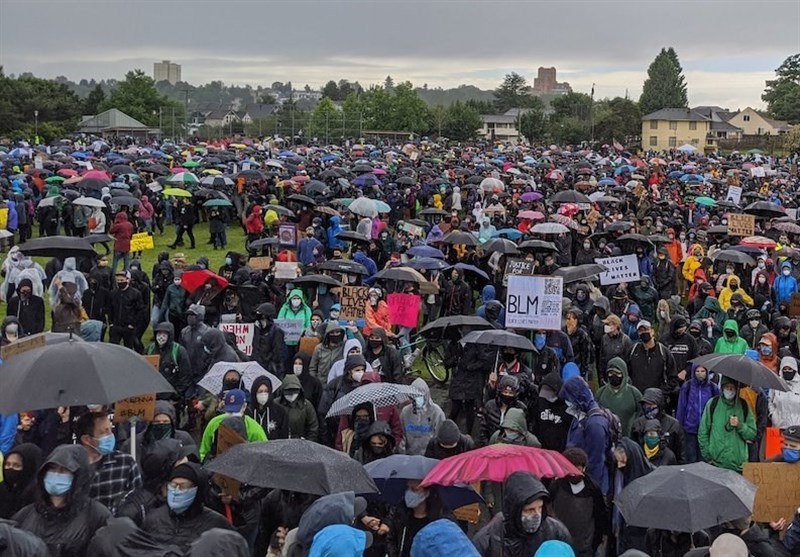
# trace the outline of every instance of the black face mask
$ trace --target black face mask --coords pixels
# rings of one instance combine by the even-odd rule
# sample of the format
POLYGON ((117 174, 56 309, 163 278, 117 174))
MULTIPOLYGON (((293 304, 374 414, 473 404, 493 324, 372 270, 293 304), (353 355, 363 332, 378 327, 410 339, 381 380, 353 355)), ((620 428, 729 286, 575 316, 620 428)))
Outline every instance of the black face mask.
POLYGON ((644 343, 649 343, 652 338, 652 334, 648 332, 644 332, 646 333, 641 333, 639 336, 641 341, 644 343))
POLYGON ((240 385, 240 381, 238 380, 225 380, 227 381, 223 381, 223 391, 227 391, 235 389, 239 389, 240 385))
POLYGON ((23 474, 23 470, 3 469, 4 482, 12 486, 14 486, 19 483, 22 478, 23 474))
POLYGON ((611 386, 615 387, 619 387, 622 383, 623 379, 621 376, 611 375, 609 376, 608 377, 608 381, 611 386))
POLYGON ((162 424, 151 424, 147 431, 148 436, 151 440, 155 441, 172 438, 174 429, 172 423, 164 423, 162 424))
POLYGON ((796 371, 787 371, 789 372, 784 372, 782 373, 784 380, 788 381, 792 381, 797 373, 796 371))
POLYGON ((701 335, 701 331, 699 330, 694 330, 690 329, 689 332, 690 335, 695 338, 699 338, 701 335))
POLYGON ((513 406, 517 399, 517 397, 512 395, 501 395, 500 394, 499 399, 501 403, 507 406, 513 406))
POLYGON ((513 362, 516 358, 516 354, 514 353, 503 352, 501 355, 502 359, 505 363, 509 363, 513 362))

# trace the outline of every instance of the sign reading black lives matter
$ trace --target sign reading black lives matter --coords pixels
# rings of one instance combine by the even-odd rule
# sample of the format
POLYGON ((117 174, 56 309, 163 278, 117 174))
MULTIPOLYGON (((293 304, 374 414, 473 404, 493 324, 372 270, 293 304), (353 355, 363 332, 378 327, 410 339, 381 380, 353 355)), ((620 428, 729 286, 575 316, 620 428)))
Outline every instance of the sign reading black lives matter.
POLYGON ((561 328, 563 281, 562 277, 510 275, 506 300, 506 328, 557 330, 561 328))
POLYGON ((596 258, 595 262, 606 267, 608 269, 599 275, 601 285, 610 285, 638 281, 640 276, 637 257, 634 253, 630 255, 619 256, 604 258, 596 258))

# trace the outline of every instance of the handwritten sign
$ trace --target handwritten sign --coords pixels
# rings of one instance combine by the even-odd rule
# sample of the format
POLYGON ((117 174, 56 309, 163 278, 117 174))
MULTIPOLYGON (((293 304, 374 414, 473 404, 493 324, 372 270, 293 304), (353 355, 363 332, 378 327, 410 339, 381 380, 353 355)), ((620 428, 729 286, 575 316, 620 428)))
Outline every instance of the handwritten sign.
POLYGON ((230 332, 235 336, 237 348, 250 357, 252 354, 255 330, 255 323, 220 323, 218 328, 224 332, 230 332))
POLYGON ((595 262, 606 267, 608 269, 599 275, 601 285, 610 285, 638 281, 640 276, 637 257, 635 254, 603 258, 596 258, 595 262))
POLYGON ((297 344, 304 330, 304 323, 302 320, 292 319, 276 319, 273 323, 283 331, 284 335, 284 342, 287 343, 297 344))
POLYGON ((791 520, 800 504, 800 466, 789 463, 744 463, 743 476, 753 482, 757 487, 753 511, 754 519, 758 522, 770 522, 784 518, 791 520))
POLYGON ((740 202, 742 194, 742 187, 733 185, 728 185, 728 191, 726 197, 726 201, 732 202, 738 205, 740 202))
POLYGON ((46 338, 45 333, 38 334, 23 338, 0 348, 0 357, 4 361, 6 361, 13 357, 36 348, 41 347, 46 345, 46 338))
POLYGON ((740 236, 744 237, 754 235, 755 231, 755 216, 750 214, 738 213, 728 213, 728 236, 740 236))
POLYGON ((503 286, 508 286, 508 277, 513 275, 528 276, 533 275, 534 269, 534 261, 531 261, 523 259, 507 259, 502 282, 503 286))
MULTIPOLYGON (((221 455, 228 449, 233 446, 247 442, 244 438, 234 431, 226 426, 222 425, 217 429, 216 436, 216 454, 221 455)), ((214 474, 212 478, 215 484, 219 486, 224 494, 231 496, 234 500, 238 500, 240 496, 240 482, 227 476, 220 474, 214 474)))
POLYGON ((409 223, 404 222, 400 227, 403 231, 407 232, 410 236, 421 237, 424 233, 424 228, 420 226, 409 223))
POLYGON ((340 315, 340 319, 345 320, 356 320, 365 318, 365 305, 368 298, 368 287, 364 286, 343 286, 340 297, 340 302, 341 308, 340 315))
POLYGON ((298 267, 297 262, 275 262, 275 278, 278 279, 292 280, 297 278, 297 271, 298 267))
POLYGON ((115 404, 114 415, 114 423, 123 423, 135 418, 147 422, 152 421, 154 416, 156 398, 156 394, 146 394, 119 401, 115 404))
POLYGON ((387 301, 390 320, 392 324, 396 324, 403 327, 416 328, 418 325, 421 300, 420 296, 414 294, 398 293, 392 293, 387 296, 387 301))
POLYGON ((132 252, 137 251, 141 251, 154 249, 154 241, 153 237, 146 232, 134 234, 131 238, 130 245, 130 249, 132 252))
POLYGON ((510 275, 508 283, 508 290, 506 298, 506 328, 557 330, 561 328, 563 281, 561 277, 510 275))
POLYGON ((269 270, 272 264, 272 258, 265 256, 261 257, 250 257, 248 261, 248 265, 255 270, 269 270))

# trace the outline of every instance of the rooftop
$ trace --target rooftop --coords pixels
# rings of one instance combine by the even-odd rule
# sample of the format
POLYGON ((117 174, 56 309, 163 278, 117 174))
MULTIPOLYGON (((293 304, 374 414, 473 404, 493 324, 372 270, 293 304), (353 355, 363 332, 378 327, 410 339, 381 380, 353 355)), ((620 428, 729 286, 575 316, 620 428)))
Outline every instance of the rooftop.
POLYGON ((708 121, 711 119, 693 109, 685 108, 665 108, 646 115, 642 117, 642 120, 663 120, 686 121, 708 121))

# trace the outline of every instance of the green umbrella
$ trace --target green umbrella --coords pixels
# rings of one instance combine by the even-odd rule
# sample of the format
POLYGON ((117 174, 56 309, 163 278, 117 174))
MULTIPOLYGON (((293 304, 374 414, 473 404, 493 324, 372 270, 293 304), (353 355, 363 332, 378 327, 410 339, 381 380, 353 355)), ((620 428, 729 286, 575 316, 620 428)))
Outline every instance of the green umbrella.
POLYGON ((174 184, 195 184, 199 183, 198 178, 193 174, 189 172, 180 172, 175 174, 167 179, 167 183, 174 184))
POLYGON ((223 199, 212 199, 203 203, 203 207, 230 207, 233 205, 230 201, 223 199))
POLYGON ((712 198, 705 196, 695 197, 695 203, 702 205, 710 206, 713 207, 717 205, 717 201, 712 198))
POLYGON ((46 183, 51 184, 59 184, 65 181, 67 179, 61 176, 51 176, 45 180, 46 183))
POLYGON ((192 193, 184 189, 176 188, 165 188, 162 193, 164 196, 185 197, 192 197, 192 193))
POLYGON ((182 167, 187 168, 196 168, 200 166, 200 163, 196 162, 197 161, 190 160, 182 164, 182 167))

